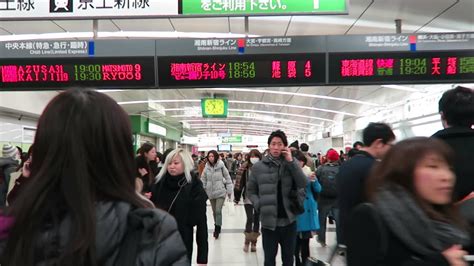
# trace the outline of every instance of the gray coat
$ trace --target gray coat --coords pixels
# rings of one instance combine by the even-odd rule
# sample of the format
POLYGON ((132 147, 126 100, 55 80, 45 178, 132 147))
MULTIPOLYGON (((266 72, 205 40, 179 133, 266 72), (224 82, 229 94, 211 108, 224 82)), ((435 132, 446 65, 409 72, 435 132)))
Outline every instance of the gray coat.
MULTIPOLYGON (((132 210, 130 204, 123 202, 98 202, 96 206, 96 240, 95 245, 98 265, 109 266, 116 265, 119 251, 127 229, 127 219, 132 215, 136 218, 141 219, 144 226, 135 265, 165 266, 171 265, 175 266, 190 265, 183 242, 177 228, 176 222, 172 216, 158 209, 138 209, 132 210)), ((36 249, 35 254, 40 254, 41 256, 35 259, 35 265, 41 266, 50 265, 51 261, 44 261, 45 257, 54 259, 57 254, 57 249, 61 250, 65 247, 70 236, 71 221, 71 217, 68 216, 60 222, 59 228, 49 228, 41 233, 35 245, 36 249), (59 234, 58 242, 54 241, 56 234, 59 234)), ((5 241, 0 242, 0 256, 3 252, 5 241)))
POLYGON ((224 164, 223 160, 218 160, 216 164, 212 167, 208 162, 206 165, 201 177, 201 181, 203 182, 203 186, 207 194, 209 199, 225 198, 226 194, 232 194, 233 190, 233 184, 228 171, 224 164))
POLYGON ((278 182, 281 178, 282 184, 282 194, 284 207, 290 222, 294 222, 296 218, 295 214, 290 209, 290 202, 289 195, 294 181, 298 191, 305 191, 306 186, 309 181, 295 159, 291 163, 285 160, 281 161, 280 167, 265 156, 264 158, 253 166, 247 186, 247 194, 254 207, 260 213, 260 220, 263 228, 274 230, 277 226, 277 216, 278 212, 277 199, 277 192, 278 182))

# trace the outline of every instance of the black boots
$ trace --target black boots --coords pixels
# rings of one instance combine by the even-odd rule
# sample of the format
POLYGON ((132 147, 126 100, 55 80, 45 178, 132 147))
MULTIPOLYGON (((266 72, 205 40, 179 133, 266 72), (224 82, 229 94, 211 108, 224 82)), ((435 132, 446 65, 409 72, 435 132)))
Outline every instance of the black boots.
POLYGON ((215 239, 218 239, 219 237, 220 232, 221 234, 221 226, 215 225, 215 229, 213 235, 215 239))

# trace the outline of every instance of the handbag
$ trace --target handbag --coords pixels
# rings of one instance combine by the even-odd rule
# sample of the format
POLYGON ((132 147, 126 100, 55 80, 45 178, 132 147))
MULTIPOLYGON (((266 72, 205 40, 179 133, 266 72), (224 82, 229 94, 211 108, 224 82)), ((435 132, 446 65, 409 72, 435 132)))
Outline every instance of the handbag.
POLYGON ((304 188, 299 190, 296 186, 296 184, 292 178, 292 185, 289 196, 290 202, 290 209, 295 215, 299 215, 303 213, 304 213, 305 209, 304 208, 305 192, 304 188))

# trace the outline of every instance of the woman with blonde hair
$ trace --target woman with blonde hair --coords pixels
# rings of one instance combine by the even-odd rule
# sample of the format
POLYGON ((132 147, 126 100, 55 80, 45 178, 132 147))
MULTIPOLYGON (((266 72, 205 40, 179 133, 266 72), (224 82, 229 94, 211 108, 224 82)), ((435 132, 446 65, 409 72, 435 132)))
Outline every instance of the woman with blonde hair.
POLYGON ((202 183, 194 172, 194 163, 190 154, 186 151, 182 149, 177 149, 171 151, 166 157, 162 168, 156 179, 156 183, 154 187, 151 200, 157 207, 169 213, 174 216, 177 222, 179 231, 187 249, 188 258, 192 260, 193 242, 193 227, 197 225, 197 233, 196 240, 198 248, 197 261, 198 264, 207 264, 208 250, 206 206, 207 196, 203 188, 202 183))

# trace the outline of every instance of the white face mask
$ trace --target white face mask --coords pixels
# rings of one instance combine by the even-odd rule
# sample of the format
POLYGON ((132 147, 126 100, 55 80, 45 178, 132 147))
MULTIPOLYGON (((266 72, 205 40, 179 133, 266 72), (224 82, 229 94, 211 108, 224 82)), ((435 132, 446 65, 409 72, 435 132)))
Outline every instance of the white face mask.
POLYGON ((253 164, 257 163, 257 161, 258 163, 260 159, 255 157, 251 158, 250 157, 250 162, 253 164))

